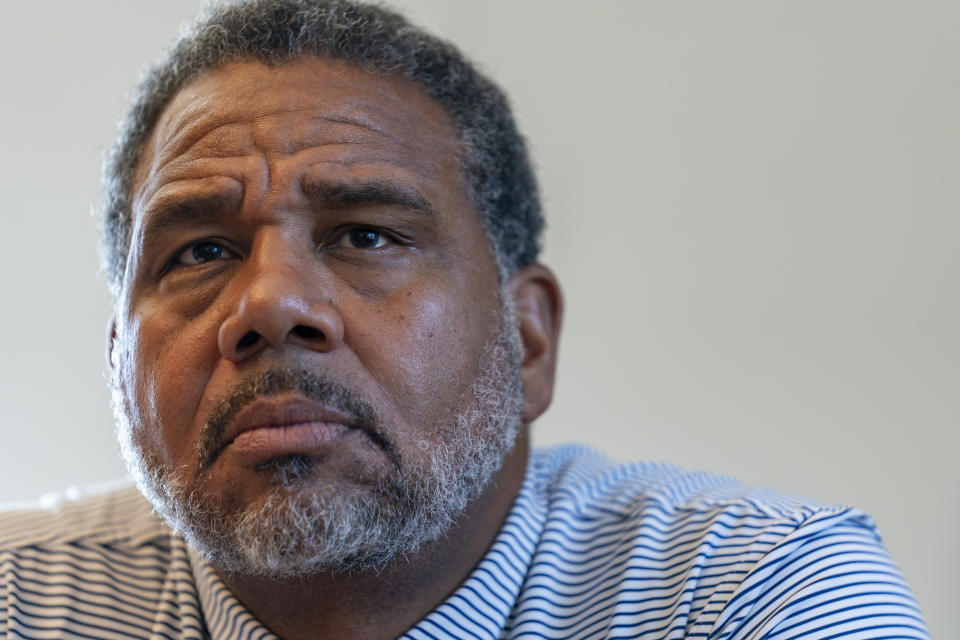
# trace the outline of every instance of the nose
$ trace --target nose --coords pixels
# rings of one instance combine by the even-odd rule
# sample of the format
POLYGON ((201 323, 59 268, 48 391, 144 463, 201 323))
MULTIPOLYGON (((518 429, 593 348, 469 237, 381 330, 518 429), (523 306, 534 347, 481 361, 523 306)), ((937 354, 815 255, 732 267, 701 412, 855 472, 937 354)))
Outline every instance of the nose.
POLYGON ((244 265, 247 277, 237 284, 241 288, 231 312, 222 322, 218 334, 218 347, 222 356, 230 361, 238 363, 265 349, 286 344, 294 344, 313 351, 326 352, 336 349, 343 341, 343 321, 337 309, 324 294, 323 277, 310 265, 305 268, 292 261, 277 260, 277 255, 273 254, 270 259, 257 264, 251 260, 244 265))

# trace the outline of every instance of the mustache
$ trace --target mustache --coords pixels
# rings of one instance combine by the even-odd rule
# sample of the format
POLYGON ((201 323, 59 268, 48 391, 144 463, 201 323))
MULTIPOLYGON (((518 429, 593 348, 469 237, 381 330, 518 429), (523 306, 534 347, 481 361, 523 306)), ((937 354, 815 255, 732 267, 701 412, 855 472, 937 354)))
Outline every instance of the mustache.
POLYGON ((240 412, 259 397, 268 397, 287 392, 296 392, 310 399, 327 405, 350 416, 354 427, 364 431, 369 438, 386 452, 395 465, 399 462, 392 441, 382 433, 380 415, 371 403, 350 388, 336 381, 303 368, 285 368, 281 369, 269 369, 244 379, 234 387, 231 393, 210 410, 201 432, 197 446, 199 454, 198 473, 203 473, 215 462, 227 445, 223 438, 227 429, 240 412))

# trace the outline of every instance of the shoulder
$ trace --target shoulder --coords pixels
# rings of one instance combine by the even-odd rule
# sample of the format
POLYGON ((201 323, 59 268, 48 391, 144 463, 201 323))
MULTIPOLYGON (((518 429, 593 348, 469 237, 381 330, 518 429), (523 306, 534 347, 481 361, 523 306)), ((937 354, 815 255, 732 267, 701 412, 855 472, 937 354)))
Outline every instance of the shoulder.
POLYGON ((879 544, 879 537, 869 516, 853 508, 822 504, 767 489, 751 488, 732 478, 704 472, 690 471, 671 465, 653 462, 617 463, 592 450, 577 446, 564 446, 537 452, 531 460, 534 492, 540 502, 546 504, 547 517, 566 537, 584 540, 618 537, 625 541, 640 540, 662 549, 668 547, 680 552, 692 548, 699 548, 701 561, 717 554, 736 550, 740 564, 749 559, 757 561, 776 546, 800 535, 812 535, 842 528, 855 528, 864 537, 879 544))
POLYGON ((6 630, 16 637, 34 637, 41 628, 47 637, 127 638, 154 636, 157 629, 164 638, 190 628, 199 629, 199 610, 185 543, 159 520, 133 486, 126 484, 83 491, 73 490, 61 495, 46 497, 35 505, 0 508, 0 638, 6 630))
POLYGON ((872 527, 872 521, 862 513, 845 507, 823 505, 768 489, 752 488, 731 477, 700 471, 692 471, 668 464, 656 462, 618 463, 591 449, 576 444, 536 451, 531 462, 537 489, 542 499, 578 518, 617 520, 644 517, 675 519, 691 518, 695 513, 720 515, 758 522, 804 522, 816 514, 841 513, 848 517, 861 519, 865 526, 872 527))
POLYGON ((61 494, 50 494, 33 503, 0 506, 0 552, 16 552, 23 549, 46 549, 75 546, 79 543, 135 546, 149 540, 169 536, 169 531, 154 513, 150 505, 129 481, 119 481, 83 489, 73 488, 61 494))
POLYGON ((804 633, 819 629, 859 629, 858 625, 889 624, 905 637, 926 638, 924 624, 908 587, 883 547, 871 517, 854 508, 823 504, 765 489, 750 488, 732 478, 655 463, 616 463, 586 448, 569 446, 536 452, 530 461, 535 493, 546 506, 547 519, 528 587, 545 598, 538 609, 565 621, 584 620, 578 631, 616 636, 622 633, 698 634, 737 638, 793 630, 804 633))

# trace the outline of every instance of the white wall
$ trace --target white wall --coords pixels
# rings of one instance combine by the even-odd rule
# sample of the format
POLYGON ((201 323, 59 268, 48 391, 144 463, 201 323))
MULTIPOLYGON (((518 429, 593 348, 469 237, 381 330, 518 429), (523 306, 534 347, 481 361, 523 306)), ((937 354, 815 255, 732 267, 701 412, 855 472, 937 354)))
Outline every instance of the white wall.
MULTIPOLYGON (((960 597, 953 575, 960 569, 960 473, 953 459, 960 447, 960 81, 960 4, 880 0, 784 2, 559 2, 410 0, 401 3, 418 21, 456 41, 506 86, 534 150, 549 218, 545 258, 564 282, 568 304, 556 402, 534 429, 536 441, 585 440, 622 459, 655 458, 729 474, 826 501, 857 504, 877 516, 888 546, 913 586, 936 636, 948 637, 948 615, 960 597)), ((47 16, 49 3, 6 2, 0 117, 4 249, 0 253, 2 364, 0 368, 0 500, 11 500, 120 475, 103 377, 108 300, 96 275, 95 226, 89 208, 97 200, 100 157, 141 63, 156 56, 198 4, 196 0, 59 2, 60 16, 47 16)))

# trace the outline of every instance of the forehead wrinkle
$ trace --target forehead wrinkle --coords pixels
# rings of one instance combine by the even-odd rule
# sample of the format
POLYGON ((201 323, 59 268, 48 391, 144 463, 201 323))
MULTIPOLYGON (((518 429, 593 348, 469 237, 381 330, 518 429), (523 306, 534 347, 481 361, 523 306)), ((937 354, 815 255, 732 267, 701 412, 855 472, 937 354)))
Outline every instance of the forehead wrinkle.
POLYGON ((315 121, 321 121, 355 127, 380 135, 394 141, 397 141, 396 136, 381 127, 377 126, 376 122, 372 119, 360 118, 346 114, 337 114, 328 114, 314 118, 315 121))
POLYGON ((227 161, 244 158, 241 156, 216 156, 211 155, 191 158, 175 157, 165 163, 155 163, 150 167, 150 171, 137 186, 133 194, 132 200, 135 210, 148 211, 152 208, 152 203, 169 185, 181 182, 191 182, 216 180, 222 178, 235 181, 242 188, 242 176, 224 170, 220 167, 212 167, 208 169, 204 165, 211 165, 220 161, 227 161))
MULTIPOLYGON (((276 145, 268 145, 256 129, 264 130, 259 124, 270 122, 274 117, 314 110, 314 108, 286 109, 282 112, 266 111, 254 120, 254 132, 247 125, 251 122, 240 114, 230 121, 219 123, 210 130, 204 125, 219 116, 205 115, 197 122, 178 129, 151 145, 154 149, 152 161, 140 169, 147 172, 139 182, 133 197, 136 202, 147 194, 154 194, 168 184, 195 172, 200 164, 199 171, 204 173, 203 162, 242 160, 276 145)), ((370 140, 372 133, 395 141, 395 138, 371 123, 361 122, 347 115, 339 116, 314 116, 309 122, 329 124, 319 131, 309 126, 304 136, 289 136, 290 130, 280 123, 269 128, 274 132, 279 131, 281 135, 273 137, 286 144, 284 155, 291 155, 320 146, 328 147, 359 143, 370 140), (357 133, 351 134, 344 127, 356 128, 357 133)), ((182 117, 163 124, 160 129, 169 130, 187 117, 182 117)), ((208 172, 222 174, 225 169, 217 168, 208 172)), ((270 152, 277 153, 277 148, 270 148, 270 152)), ((236 178, 242 181, 243 177, 237 174, 236 178)))
POLYGON ((324 115, 314 115, 305 120, 296 117, 291 113, 276 114, 270 113, 251 121, 252 127, 252 138, 249 143, 259 151, 268 155, 276 155, 291 156, 310 149, 343 145, 360 145, 379 142, 382 138, 399 145, 399 142, 394 136, 364 124, 355 122, 348 118, 324 115))
POLYGON ((159 127, 160 131, 170 131, 156 146, 160 152, 155 155, 165 164, 188 155, 206 142, 214 149, 223 148, 230 135, 225 129, 236 129, 248 135, 241 136, 249 140, 249 130, 244 126, 274 112, 267 112, 256 115, 234 113, 229 118, 226 114, 204 112, 198 108, 192 108, 174 122, 164 123, 159 127), (197 120, 189 123, 190 119, 199 109, 202 113, 197 120))
POLYGON ((168 115, 171 119, 160 123, 157 130, 168 133, 156 142, 155 148, 160 152, 154 156, 181 156, 189 153, 202 142, 232 126, 252 124, 257 128, 272 119, 307 112, 320 112, 311 121, 316 123, 351 126, 396 141, 396 137, 386 128, 378 125, 378 118, 393 120, 393 125, 402 128, 404 124, 403 118, 396 119, 397 113, 409 107, 407 102, 385 92, 376 92, 392 98, 390 102, 402 108, 389 109, 356 95, 348 96, 337 105, 311 105, 285 108, 266 106, 255 112, 244 111, 244 107, 233 104, 221 109, 211 110, 212 102, 229 98, 224 93, 218 93, 216 99, 191 100, 179 115, 168 115))
POLYGON ((224 215, 235 213, 241 206, 245 193, 242 182, 221 176, 212 176, 206 178, 169 181, 165 186, 180 184, 171 192, 162 188, 158 189, 144 206, 140 234, 144 239, 151 237, 166 229, 174 228, 187 224, 202 223, 224 215))
POLYGON ((179 90, 155 130, 157 138, 140 171, 149 172, 136 195, 149 195, 173 177, 192 172, 193 161, 211 156, 228 162, 222 171, 246 183, 246 169, 232 161, 243 156, 260 155, 266 166, 267 190, 274 191, 274 174, 283 156, 317 152, 320 157, 338 155, 347 166, 371 163, 410 169, 429 181, 448 171, 450 157, 458 173, 462 143, 449 112, 422 91, 403 79, 374 75, 369 81, 356 82, 349 76, 304 74, 297 70, 298 64, 267 71, 253 64, 251 74, 238 78, 217 77, 220 69, 179 90), (287 119, 295 120, 297 126, 280 127, 287 119), (302 122, 293 115, 306 114, 302 122))
POLYGON ((153 146, 154 165, 160 159, 187 154, 202 140, 232 124, 250 123, 267 117, 309 111, 319 112, 319 120, 324 123, 352 126, 412 146, 423 145, 423 133, 430 132, 433 145, 451 146, 459 156, 459 137, 450 115, 442 106, 404 78, 371 74, 368 82, 357 82, 351 75, 341 76, 342 67, 351 71, 350 66, 318 58, 327 69, 323 74, 303 73, 305 63, 314 60, 296 61, 270 69, 257 62, 240 61, 215 69, 183 87, 172 99, 154 132, 162 136, 153 146), (243 66, 251 72, 238 78, 234 73, 226 83, 224 74, 243 66), (412 129, 418 130, 416 139, 410 140, 403 133, 412 129), (293 93, 281 94, 283 88, 293 89, 293 93), (410 120, 420 120, 419 127, 410 120))
POLYGON ((317 175, 307 170, 299 182, 300 190, 309 202, 315 207, 357 204, 380 204, 397 206, 420 213, 435 220, 437 213, 431 202, 414 186, 394 176, 383 175, 361 178, 344 176, 334 177, 324 174, 317 175))

